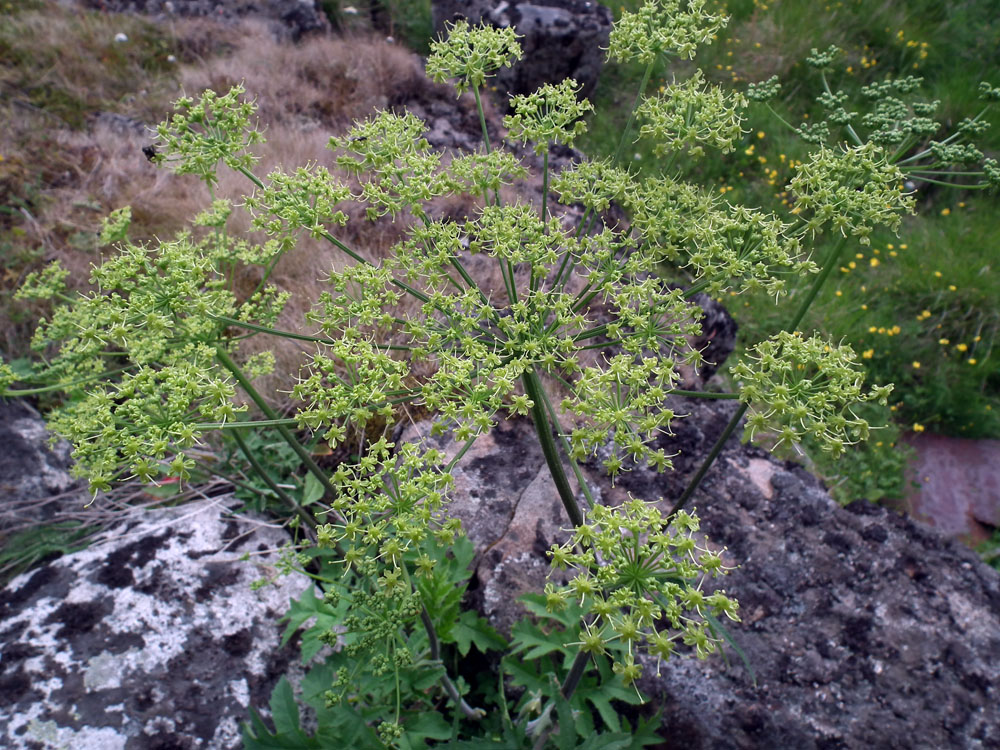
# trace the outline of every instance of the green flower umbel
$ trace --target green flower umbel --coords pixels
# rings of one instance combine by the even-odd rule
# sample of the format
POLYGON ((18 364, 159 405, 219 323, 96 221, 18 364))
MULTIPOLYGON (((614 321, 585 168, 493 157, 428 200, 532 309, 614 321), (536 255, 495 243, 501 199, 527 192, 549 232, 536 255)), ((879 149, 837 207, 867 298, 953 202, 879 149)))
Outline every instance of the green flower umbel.
POLYGON ((659 661, 669 659, 680 642, 692 648, 700 659, 716 651, 720 639, 706 621, 705 615, 724 616, 738 622, 738 603, 720 591, 704 593, 707 580, 726 572, 720 554, 696 543, 693 535, 699 528, 698 518, 681 511, 671 521, 653 504, 634 498, 616 508, 594 505, 583 524, 575 529, 571 540, 549 551, 553 567, 575 569, 577 573, 564 588, 548 584, 546 591, 549 608, 558 608, 575 599, 586 608, 588 621, 578 644, 587 653, 605 653, 609 644, 616 641, 625 646, 625 657, 613 667, 628 685, 641 675, 641 666, 635 663, 635 651, 641 648, 659 661))
POLYGON ((467 21, 461 20, 448 27, 447 38, 430 43, 431 52, 426 65, 426 74, 435 81, 441 83, 449 79, 457 79, 456 88, 460 94, 471 88, 478 89, 483 86, 485 80, 503 66, 511 67, 514 61, 521 59, 522 51, 513 28, 500 29, 487 26, 470 26, 467 21))

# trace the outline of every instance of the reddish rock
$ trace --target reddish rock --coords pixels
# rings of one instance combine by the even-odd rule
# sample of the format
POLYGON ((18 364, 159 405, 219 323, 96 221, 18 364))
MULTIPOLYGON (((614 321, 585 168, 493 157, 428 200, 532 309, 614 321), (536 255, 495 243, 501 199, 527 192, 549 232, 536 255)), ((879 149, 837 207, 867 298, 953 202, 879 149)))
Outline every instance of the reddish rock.
POLYGON ((977 542, 989 537, 989 527, 1000 527, 1000 440, 978 440, 948 437, 927 433, 909 435, 906 441, 916 449, 916 456, 910 467, 910 478, 920 486, 912 489, 906 499, 906 510, 913 516, 929 524, 945 535, 977 542))

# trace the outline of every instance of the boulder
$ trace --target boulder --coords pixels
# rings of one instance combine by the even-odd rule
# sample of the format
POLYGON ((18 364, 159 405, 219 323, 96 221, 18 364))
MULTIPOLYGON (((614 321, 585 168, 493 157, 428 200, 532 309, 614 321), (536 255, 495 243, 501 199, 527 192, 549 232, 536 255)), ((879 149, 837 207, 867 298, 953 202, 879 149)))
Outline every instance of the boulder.
POLYGON ((220 750, 240 747, 240 723, 248 719, 250 706, 266 706, 274 685, 297 657, 294 648, 281 648, 279 619, 304 586, 302 579, 274 576, 275 551, 289 540, 284 530, 257 520, 230 515, 233 499, 223 496, 163 510, 139 511, 133 520, 107 530, 103 543, 49 563, 12 580, 0 592, 0 745, 9 749, 68 748, 75 750, 146 750, 150 748, 210 748, 220 750), (254 591, 252 580, 275 579, 254 591), (240 561, 244 554, 252 555, 252 562, 240 561))
POLYGON ((330 30, 329 21, 315 0, 76 0, 81 6, 91 9, 115 12, 129 12, 145 14, 158 18, 185 17, 206 17, 228 21, 243 18, 258 18, 268 23, 277 37, 298 40, 304 33, 330 30))
POLYGON ((431 0, 436 32, 444 33, 446 23, 465 17, 471 24, 486 23, 501 28, 513 26, 521 37, 524 56, 513 68, 504 68, 497 74, 496 83, 499 90, 514 94, 528 94, 545 83, 556 83, 568 77, 576 80, 582 87, 582 96, 590 96, 595 89, 603 64, 604 51, 607 47, 612 23, 612 15, 606 7, 593 0, 536 0, 532 2, 512 0, 431 0))
POLYGON ((73 487, 74 483, 68 472, 71 462, 69 445, 64 440, 49 446, 47 432, 44 421, 35 409, 22 400, 0 400, 0 534, 50 518, 60 503, 48 501, 73 487))
MULTIPOLYGON (((726 563, 739 566, 717 585, 739 600, 743 622, 730 624, 731 635, 750 661, 756 684, 735 653, 702 661, 678 657, 659 667, 647 660, 640 686, 663 716, 662 735, 674 746, 700 750, 760 748, 983 748, 1000 746, 1000 577, 967 548, 880 506, 860 502, 842 509, 817 481, 801 468, 732 439, 691 502, 711 543, 727 546, 726 563)), ((513 420, 480 439, 457 468, 452 512, 461 519, 477 549, 470 601, 502 632, 525 613, 516 597, 543 586, 548 570, 544 550, 565 538, 567 523, 528 420, 513 420)), ((678 398, 668 406, 689 418, 674 420, 674 434, 663 436, 662 445, 674 458, 675 471, 660 475, 641 466, 621 475, 613 488, 600 473, 598 460, 583 469, 600 502, 614 506, 630 494, 660 503, 664 511, 677 498, 736 408, 733 402, 678 398)), ((446 438, 431 438, 449 454, 457 448, 446 438)), ((427 433, 427 427, 417 426, 404 439, 427 433)))

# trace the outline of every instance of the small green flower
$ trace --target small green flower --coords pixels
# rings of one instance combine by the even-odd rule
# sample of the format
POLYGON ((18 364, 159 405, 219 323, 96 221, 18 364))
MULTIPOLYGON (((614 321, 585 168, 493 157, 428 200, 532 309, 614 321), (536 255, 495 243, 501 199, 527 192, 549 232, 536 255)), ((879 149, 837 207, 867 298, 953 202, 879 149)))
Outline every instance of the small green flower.
POLYGON ((536 91, 528 95, 511 97, 510 104, 515 114, 504 117, 504 125, 509 131, 510 137, 523 143, 529 141, 535 142, 534 151, 541 154, 547 150, 550 143, 558 143, 572 147, 575 138, 586 131, 586 126, 582 119, 594 107, 585 99, 578 99, 579 86, 573 79, 565 79, 557 84, 545 84, 536 91))
POLYGON ((820 231, 825 224, 830 223, 834 229, 845 236, 849 233, 858 237, 861 244, 869 244, 869 235, 876 225, 884 225, 893 231, 898 231, 904 213, 914 213, 914 199, 899 190, 905 177, 898 167, 889 163, 883 150, 873 142, 861 146, 835 151, 822 147, 812 155, 809 161, 796 167, 796 174, 788 185, 796 200, 796 207, 812 213, 805 226, 812 232, 820 231))
POLYGON ((759 102, 766 102, 776 97, 780 91, 781 85, 777 75, 774 75, 765 81, 749 84, 747 89, 746 96, 750 101, 759 102))
POLYGON ((711 578, 726 573, 719 554, 693 540, 699 525, 696 517, 681 510, 672 522, 653 504, 632 498, 616 508, 595 505, 586 518, 586 533, 576 528, 568 542, 553 547, 549 555, 576 570, 576 576, 564 587, 546 586, 547 598, 557 605, 562 601, 577 600, 592 619, 584 628, 579 646, 591 653, 603 653, 611 642, 623 644, 626 656, 613 667, 628 685, 641 675, 641 667, 635 661, 635 652, 642 648, 659 661, 667 659, 675 652, 678 641, 693 647, 701 659, 714 651, 720 641, 706 626, 705 613, 738 621, 738 604, 720 591, 705 595, 703 589, 711 578))
POLYGON ((660 156, 686 148, 691 156, 701 156, 706 145, 726 153, 734 150, 734 145, 742 136, 742 111, 749 103, 741 93, 725 93, 720 87, 706 85, 702 71, 698 70, 684 82, 671 84, 662 93, 644 98, 636 113, 644 123, 640 130, 640 136, 653 138, 656 142, 653 153, 660 156))
POLYGON ((342 226, 347 223, 347 217, 339 208, 340 204, 354 198, 349 188, 333 177, 325 167, 299 167, 292 175, 276 170, 269 174, 266 185, 245 199, 244 205, 254 214, 253 226, 270 234, 289 234, 302 228, 316 238, 327 232, 330 225, 342 226))
POLYGON ((707 0, 646 0, 637 12, 623 12, 610 34, 608 58, 622 62, 634 59, 648 64, 662 54, 675 54, 679 57, 694 58, 698 45, 710 43, 714 38, 728 23, 728 16, 710 13, 706 10, 707 0))
POLYGON ((99 240, 102 245, 110 245, 125 240, 128 234, 128 230, 132 220, 131 206, 125 206, 111 212, 111 214, 103 220, 99 240))
POLYGON ((179 111, 171 119, 160 124, 157 129, 159 140, 157 161, 170 163, 177 174, 194 174, 211 186, 217 182, 217 165, 220 160, 234 169, 249 169, 257 159, 248 150, 252 145, 264 142, 262 134, 250 125, 256 108, 253 102, 242 98, 246 90, 239 84, 222 97, 210 90, 206 90, 198 101, 184 96, 174 104, 179 111))
POLYGON ((868 438, 868 422, 856 416, 852 410, 855 405, 869 401, 876 401, 884 405, 893 386, 874 387, 868 393, 862 392, 863 372, 850 346, 832 346, 817 335, 807 339, 795 334, 782 332, 754 346, 732 370, 734 377, 742 382, 740 399, 752 407, 744 432, 745 439, 752 439, 757 432, 770 431, 777 435, 780 443, 794 444, 810 437, 835 456, 844 452, 845 446, 868 438))
POLYGON ((50 299, 64 293, 66 289, 65 280, 69 275, 69 271, 63 268, 58 261, 53 261, 40 271, 31 272, 26 276, 24 281, 13 297, 18 300, 37 299, 50 299))
POLYGON ((502 66, 511 67, 514 61, 521 59, 522 51, 513 27, 499 28, 484 25, 476 27, 470 25, 464 19, 448 26, 446 39, 430 42, 431 53, 427 59, 426 70, 428 76, 440 84, 450 79, 457 79, 456 88, 460 95, 470 88, 479 89, 502 66))

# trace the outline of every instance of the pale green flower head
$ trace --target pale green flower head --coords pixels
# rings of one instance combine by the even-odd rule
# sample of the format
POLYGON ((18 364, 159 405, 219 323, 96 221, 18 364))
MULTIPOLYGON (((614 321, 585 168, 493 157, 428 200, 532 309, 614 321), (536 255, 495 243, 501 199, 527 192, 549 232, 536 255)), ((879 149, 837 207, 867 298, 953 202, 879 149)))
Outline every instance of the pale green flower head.
POLYGON ((131 206, 125 206, 111 212, 102 222, 102 228, 99 236, 99 240, 102 245, 109 245, 126 240, 132 219, 131 206))
POLYGON ((748 84, 746 95, 750 101, 759 102, 766 102, 776 97, 782 88, 777 75, 773 75, 765 81, 748 84))
POLYGON ((325 234, 329 225, 345 225, 348 217, 339 208, 340 204, 353 198, 351 191, 322 166, 309 167, 301 167, 291 174, 276 170, 269 174, 265 186, 246 198, 244 204, 254 215, 252 225, 271 235, 291 233, 300 228, 309 232, 315 239, 325 234))
POLYGON ((69 275, 69 271, 63 268, 58 261, 53 261, 40 271, 35 271, 28 274, 23 283, 14 296, 16 300, 39 299, 50 299, 64 292, 66 288, 65 280, 69 275))
POLYGON ((905 178, 899 168, 889 162, 882 148, 870 142, 860 146, 836 151, 823 147, 813 153, 809 161, 796 167, 796 174, 787 187, 795 196, 797 209, 810 211, 811 215, 805 227, 812 232, 820 231, 827 223, 844 236, 851 234, 859 237, 859 242, 866 245, 870 243, 868 236, 876 225, 883 225, 894 231, 898 231, 904 213, 914 213, 914 199, 900 190, 905 178))
POLYGON ((511 97, 511 105, 515 114, 504 117, 504 126, 508 129, 510 137, 523 143, 530 141, 535 142, 534 151, 542 155, 547 149, 550 142, 572 146, 575 138, 586 131, 586 126, 581 118, 594 108, 587 99, 578 99, 577 95, 581 87, 572 79, 565 79, 557 84, 545 84, 529 95, 511 97))
POLYGON ((330 479, 338 491, 330 506, 331 521, 316 530, 325 547, 341 543, 353 551, 344 562, 349 565, 364 559, 377 559, 389 569, 398 569, 403 565, 403 554, 430 538, 452 541, 461 524, 445 517, 444 510, 454 481, 451 474, 443 470, 444 456, 437 450, 417 444, 406 444, 393 451, 394 445, 383 437, 370 445, 357 465, 341 465, 330 479))
POLYGON ((605 653, 609 644, 616 642, 625 647, 626 657, 614 666, 627 685, 641 675, 641 667, 635 663, 635 654, 640 648, 659 661, 669 660, 680 642, 691 647, 700 659, 714 652, 722 641, 707 625, 705 614, 739 620, 737 603, 722 591, 704 592, 711 579, 727 572, 720 554, 694 539, 699 527, 697 516, 681 511, 672 519, 664 515, 655 504, 632 498, 616 508, 594 505, 582 525, 573 529, 571 540, 562 545, 554 545, 548 553, 554 569, 572 569, 576 574, 564 587, 546 586, 547 607, 559 609, 574 601, 581 603, 592 619, 578 644, 587 653, 605 653))
POLYGON ((611 31, 608 57, 621 62, 634 59, 648 64, 662 54, 672 54, 692 60, 699 45, 710 43, 721 29, 725 28, 729 19, 726 15, 709 13, 706 9, 707 0, 647 0, 637 12, 624 12, 611 31))
POLYGON ((742 112, 748 104, 746 97, 736 92, 726 93, 721 87, 706 84, 702 71, 698 70, 684 82, 671 84, 663 92, 644 99, 638 110, 638 117, 644 121, 639 135, 655 139, 654 153, 660 156, 686 148, 692 157, 702 156, 706 145, 726 153, 734 151, 734 145, 743 135, 741 124, 743 120, 742 112))
POLYGON ((12 385, 18 381, 19 377, 9 365, 5 363, 0 363, 0 392, 7 390, 12 385))
POLYGON ((797 444, 810 437, 835 456, 844 452, 846 446, 868 438, 869 423, 853 414, 853 406, 873 400, 884 405, 893 386, 876 386, 866 393, 862 391, 863 371, 851 346, 833 345, 817 335, 807 338, 783 331, 754 346, 732 370, 734 377, 742 382, 740 400, 752 407, 745 427, 744 438, 750 440, 756 433, 768 431, 776 435, 780 444, 797 444))
POLYGON ((217 182, 217 165, 220 160, 233 169, 249 169, 258 159, 248 150, 252 145, 265 141, 262 135, 251 123, 257 105, 243 97, 245 89, 239 84, 222 97, 207 89, 198 101, 183 96, 174 105, 179 111, 156 128, 159 138, 157 160, 169 163, 177 174, 194 174, 211 186, 217 182))
POLYGON ((485 25, 471 27, 464 18, 449 26, 447 38, 430 43, 431 52, 426 65, 426 74, 440 84, 450 79, 456 79, 455 87, 460 94, 471 88, 477 90, 483 86, 486 80, 502 67, 509 67, 523 55, 514 28, 497 28, 485 25))

